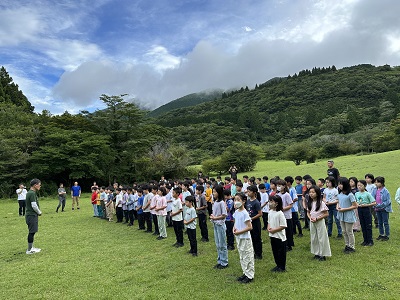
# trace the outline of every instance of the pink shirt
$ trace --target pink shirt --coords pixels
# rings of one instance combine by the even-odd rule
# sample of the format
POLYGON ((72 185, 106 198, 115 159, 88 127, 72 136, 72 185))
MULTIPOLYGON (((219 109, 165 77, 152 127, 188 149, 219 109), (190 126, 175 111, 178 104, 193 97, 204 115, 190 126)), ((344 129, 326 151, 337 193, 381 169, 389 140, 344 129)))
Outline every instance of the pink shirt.
MULTIPOLYGON (((156 195, 152 194, 154 195, 151 200, 150 207, 156 207, 158 195, 156 195)), ((150 210, 151 214, 157 214, 157 213, 154 209, 154 208, 150 210)))
POLYGON ((382 204, 381 195, 382 188, 380 189, 378 189, 376 193, 375 200, 376 200, 376 204, 382 204))
POLYGON ((156 207, 157 208, 166 207, 162 210, 155 211, 157 215, 161 215, 163 216, 167 215, 167 209, 166 211, 167 201, 165 196, 159 197, 161 196, 158 196, 156 202, 157 200, 156 207))
POLYGON ((310 213, 311 218, 317 218, 323 215, 323 211, 324 212, 329 210, 327 206, 324 201, 321 201, 320 203, 320 207, 318 211, 316 211, 316 205, 317 201, 312 201, 312 207, 310 213))

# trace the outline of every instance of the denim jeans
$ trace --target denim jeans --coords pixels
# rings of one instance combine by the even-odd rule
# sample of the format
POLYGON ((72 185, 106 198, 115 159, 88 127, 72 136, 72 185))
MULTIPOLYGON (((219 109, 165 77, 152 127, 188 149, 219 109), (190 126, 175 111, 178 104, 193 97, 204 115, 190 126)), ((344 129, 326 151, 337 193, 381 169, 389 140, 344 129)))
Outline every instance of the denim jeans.
POLYGON ((214 224, 214 234, 215 242, 218 254, 217 263, 223 266, 229 265, 228 264, 228 255, 226 239, 226 225, 224 224, 220 225, 214 224))
POLYGON ((342 234, 342 230, 340 222, 337 217, 337 214, 336 205, 329 205, 328 208, 329 208, 328 223, 328 234, 329 236, 332 235, 333 223, 333 217, 335 220, 335 222, 337 226, 339 236, 340 235, 342 234))
POLYGON ((389 213, 384 210, 382 211, 376 211, 376 213, 378 220, 379 233, 381 236, 385 236, 389 237, 390 233, 389 222, 389 213))

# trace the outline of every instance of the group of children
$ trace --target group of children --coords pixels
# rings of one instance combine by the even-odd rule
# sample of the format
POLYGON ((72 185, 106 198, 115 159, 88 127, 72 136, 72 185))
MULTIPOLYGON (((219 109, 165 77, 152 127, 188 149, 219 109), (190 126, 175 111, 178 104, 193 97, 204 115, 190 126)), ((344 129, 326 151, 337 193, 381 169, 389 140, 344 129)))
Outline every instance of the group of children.
MULTIPOLYGON (((376 218, 379 231, 377 240, 388 241, 390 232, 388 215, 392 210, 390 195, 385 186, 385 178, 367 174, 364 180, 341 178, 337 181, 331 176, 315 181, 310 175, 292 177, 288 176, 283 179, 275 177, 269 181, 266 175, 262 179, 243 176, 243 181, 228 177, 223 181, 218 176, 216 179, 205 177, 172 182, 164 180, 132 187, 125 187, 114 184, 114 187, 92 187, 92 200, 94 216, 104 218, 112 222, 115 214, 118 223, 123 223, 133 227, 135 219, 139 222, 137 229, 157 236, 157 240, 167 239, 167 227, 173 227, 176 240, 173 246, 179 248, 184 246, 184 231, 186 232, 190 245, 189 253, 194 256, 198 256, 196 229, 199 225, 202 242, 209 242, 207 218, 213 223, 214 237, 217 253, 217 263, 213 268, 222 269, 228 268, 228 250, 234 250, 236 242, 243 274, 236 279, 243 283, 250 283, 254 277, 254 259, 262 259, 262 230, 268 231, 272 251, 276 265, 271 271, 276 272, 286 272, 286 254, 294 248, 294 236, 303 237, 303 229, 309 229, 311 238, 311 251, 315 259, 322 261, 331 256, 329 237, 332 236, 333 220, 336 224, 339 238, 344 237, 345 243, 344 253, 355 253, 355 240, 353 231, 357 230, 358 219, 363 235, 363 246, 372 246, 374 243, 372 235, 372 215, 376 218), (303 219, 305 223, 304 228, 299 221, 303 219)), ((395 196, 400 198, 400 188, 398 192, 395 196)))

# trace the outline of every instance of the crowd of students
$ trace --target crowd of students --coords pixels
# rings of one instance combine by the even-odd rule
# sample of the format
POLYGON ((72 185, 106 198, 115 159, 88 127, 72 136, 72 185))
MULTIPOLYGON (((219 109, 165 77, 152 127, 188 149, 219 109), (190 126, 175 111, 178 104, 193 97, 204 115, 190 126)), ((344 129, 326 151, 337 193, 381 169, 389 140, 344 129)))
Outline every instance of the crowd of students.
MULTIPOLYGON (((375 240, 388 241, 390 236, 389 215, 392 210, 390 194, 385 187, 385 178, 366 174, 364 179, 340 177, 337 181, 333 175, 315 180, 310 175, 283 178, 275 177, 270 180, 267 176, 260 178, 244 176, 242 181, 235 178, 226 177, 223 182, 220 177, 214 178, 202 177, 180 181, 153 181, 146 184, 127 187, 115 185, 111 187, 92 187, 93 216, 102 218, 131 226, 137 221, 137 230, 157 236, 157 240, 167 239, 167 227, 173 227, 176 242, 172 246, 179 248, 184 246, 184 231, 187 235, 190 246, 189 254, 198 256, 197 238, 196 229, 200 227, 201 242, 209 242, 208 227, 208 219, 212 222, 217 255, 216 269, 224 269, 228 267, 228 251, 237 248, 243 273, 237 280, 243 283, 252 282, 255 273, 254 260, 263 258, 262 230, 268 231, 272 252, 276 265, 271 272, 286 272, 286 255, 295 247, 294 236, 301 238, 305 229, 310 230, 311 244, 311 252, 316 260, 323 261, 332 255, 329 239, 332 235, 334 221, 337 229, 337 238, 344 238, 345 247, 342 251, 347 254, 355 252, 356 246, 354 231, 362 231, 363 239, 362 246, 374 246, 373 223, 379 228, 379 235, 375 240), (304 227, 299 221, 304 219, 304 227)), ((400 205, 400 187, 395 198, 400 205)))

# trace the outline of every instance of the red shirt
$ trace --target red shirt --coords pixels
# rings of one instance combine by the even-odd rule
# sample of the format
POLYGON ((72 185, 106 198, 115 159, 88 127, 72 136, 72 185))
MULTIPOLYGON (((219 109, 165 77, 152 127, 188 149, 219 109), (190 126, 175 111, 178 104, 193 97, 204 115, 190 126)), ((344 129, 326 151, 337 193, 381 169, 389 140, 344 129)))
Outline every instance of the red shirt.
POLYGON ((93 204, 97 204, 97 192, 93 192, 91 196, 91 203, 93 204))

